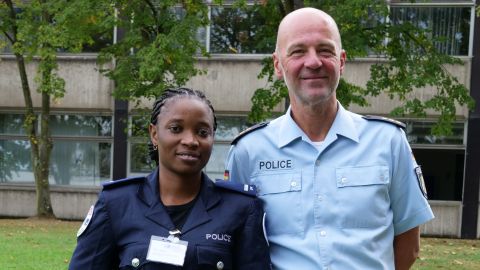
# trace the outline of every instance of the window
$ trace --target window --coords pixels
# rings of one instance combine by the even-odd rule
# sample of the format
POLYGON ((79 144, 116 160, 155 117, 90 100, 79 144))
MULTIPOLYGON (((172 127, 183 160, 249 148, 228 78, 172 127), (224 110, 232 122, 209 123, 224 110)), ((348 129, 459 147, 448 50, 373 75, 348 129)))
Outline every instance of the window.
POLYGON ((431 135, 431 128, 436 123, 429 121, 406 121, 407 126, 406 131, 407 137, 410 144, 419 145, 417 144, 424 145, 464 145, 464 127, 465 123, 461 122, 457 122, 453 123, 452 132, 453 134, 449 136, 439 136, 431 135))
POLYGON ((427 190, 429 200, 448 200, 461 201, 463 188, 463 177, 465 153, 464 133, 465 129, 465 123, 461 122, 457 122, 453 124, 453 134, 450 136, 436 136, 430 135, 430 130, 434 123, 430 121, 421 121, 413 120, 406 122, 407 126, 406 131, 408 140, 412 146, 413 153, 418 164, 421 166, 427 190))
MULTIPOLYGON (((217 116, 217 127, 213 149, 210 159, 204 170, 211 179, 223 179, 224 167, 224 163, 230 146, 230 142, 243 130, 247 128, 247 120, 246 116, 217 116)), ((147 131, 148 123, 148 116, 132 116, 131 119, 129 153, 130 168, 129 175, 145 175, 152 171, 157 166, 150 159, 147 145, 149 141, 147 131)))
POLYGON ((471 20, 471 14, 474 4, 472 1, 432 1, 417 3, 411 3, 411 1, 391 1, 391 9, 390 18, 393 24, 401 24, 407 22, 411 23, 421 29, 429 30, 431 36, 435 41, 435 45, 439 52, 450 55, 465 56, 469 55, 469 51, 471 20))
MULTIPOLYGON (((86 115, 66 114, 64 115, 52 115, 50 119, 50 128, 54 145, 51 154, 49 183, 55 185, 82 185, 95 186, 111 178, 112 120, 110 116, 98 116, 86 115)), ((22 127, 24 116, 20 114, 0 114, 0 167, 0 182, 25 183, 34 183, 34 178, 30 156, 30 143, 22 127)))
POLYGON ((261 27, 265 24, 265 20, 257 10, 253 9, 242 9, 229 6, 210 6, 211 13, 210 34, 210 46, 209 51, 212 53, 249 53, 253 54, 258 53, 270 53, 274 51, 274 44, 266 45, 262 43, 257 34, 261 31, 261 27))

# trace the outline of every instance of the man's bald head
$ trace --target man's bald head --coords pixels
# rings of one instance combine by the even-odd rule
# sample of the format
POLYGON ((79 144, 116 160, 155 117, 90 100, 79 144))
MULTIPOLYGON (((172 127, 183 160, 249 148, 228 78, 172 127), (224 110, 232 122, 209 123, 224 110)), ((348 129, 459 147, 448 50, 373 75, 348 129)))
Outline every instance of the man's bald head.
POLYGON ((340 50, 342 49, 341 40, 340 34, 336 23, 332 17, 328 14, 321 10, 314 8, 306 7, 308 8, 304 8, 298 9, 286 15, 282 20, 279 25, 278 29, 276 45, 276 52, 279 53, 279 49, 281 49, 286 43, 285 39, 287 39, 289 34, 297 31, 307 23, 310 24, 318 25, 319 28, 324 27, 331 29, 335 36, 335 41, 337 44, 337 49, 340 50))

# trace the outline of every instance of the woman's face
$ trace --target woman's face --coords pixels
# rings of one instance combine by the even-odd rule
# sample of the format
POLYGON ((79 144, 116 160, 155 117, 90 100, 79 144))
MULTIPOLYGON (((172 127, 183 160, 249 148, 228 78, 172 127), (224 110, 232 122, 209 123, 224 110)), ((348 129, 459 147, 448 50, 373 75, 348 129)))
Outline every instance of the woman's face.
POLYGON ((208 161, 211 154, 214 138, 214 132, 213 128, 214 122, 213 113, 206 103, 196 98, 188 97, 175 97, 165 102, 158 116, 156 125, 151 124, 149 130, 151 138, 153 144, 158 146, 159 162, 160 169, 179 175, 190 175, 199 174, 208 161))

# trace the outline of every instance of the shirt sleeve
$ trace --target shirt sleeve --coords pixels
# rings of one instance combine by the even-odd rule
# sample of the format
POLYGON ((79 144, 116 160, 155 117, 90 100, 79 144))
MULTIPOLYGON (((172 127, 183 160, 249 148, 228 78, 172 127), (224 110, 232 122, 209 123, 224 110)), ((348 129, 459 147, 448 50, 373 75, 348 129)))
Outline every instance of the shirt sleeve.
POLYGON ((237 239, 241 239, 236 244, 234 248, 234 252, 233 256, 234 260, 234 269, 239 270, 266 270, 271 269, 271 266, 268 243, 264 229, 264 214, 261 200, 255 198, 250 206, 249 213, 245 223, 238 233, 237 239))
POLYGON ((118 268, 118 257, 116 253, 115 243, 110 220, 106 207, 105 199, 102 191, 94 208, 93 215, 90 222, 84 232, 77 237, 77 245, 75 249, 69 265, 69 270, 76 270, 80 269, 85 270, 93 269, 98 270, 108 270, 118 268))
POLYGON ((393 213, 393 219, 395 235, 398 235, 422 224, 434 218, 433 213, 424 194, 421 189, 421 185, 420 181, 424 181, 418 173, 419 169, 405 135, 402 130, 392 141, 393 165, 392 177, 390 189, 391 205, 393 213))
POLYGON ((228 170, 229 176, 229 180, 236 183, 245 184, 253 184, 250 181, 250 165, 248 153, 240 144, 235 144, 237 145, 232 145, 230 149, 225 163, 225 168, 227 172, 228 170))

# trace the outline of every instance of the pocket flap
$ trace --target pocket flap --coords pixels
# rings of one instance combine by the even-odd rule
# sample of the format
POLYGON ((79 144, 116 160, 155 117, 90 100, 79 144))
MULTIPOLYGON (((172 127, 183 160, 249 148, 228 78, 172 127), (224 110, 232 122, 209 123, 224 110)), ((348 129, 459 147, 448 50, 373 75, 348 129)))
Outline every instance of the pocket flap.
POLYGON ((262 195, 280 193, 295 191, 302 191, 302 184, 301 173, 289 174, 271 174, 259 175, 258 178, 255 182, 257 189, 257 194, 262 195))
POLYGON ((336 168, 336 179, 337 187, 360 186, 370 185, 387 184, 390 182, 389 171, 388 166, 377 165, 375 166, 349 167, 336 168))
POLYGON ((199 265, 204 265, 215 266, 216 269, 232 269, 232 261, 230 251, 226 250, 219 247, 209 246, 197 246, 197 258, 199 265))

